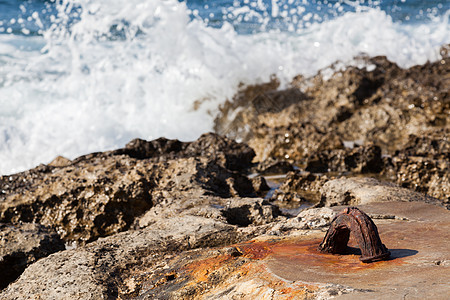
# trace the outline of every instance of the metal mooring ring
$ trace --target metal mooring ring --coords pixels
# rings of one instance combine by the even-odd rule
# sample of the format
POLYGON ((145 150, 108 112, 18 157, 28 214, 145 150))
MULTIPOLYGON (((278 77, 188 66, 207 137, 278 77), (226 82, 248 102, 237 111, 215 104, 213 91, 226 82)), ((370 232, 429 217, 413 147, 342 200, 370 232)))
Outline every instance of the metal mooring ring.
POLYGON ((347 244, 350 237, 350 232, 354 237, 358 244, 362 254, 360 258, 362 262, 367 263, 387 259, 390 255, 390 253, 383 243, 382 243, 376 226, 370 217, 356 207, 349 207, 340 212, 333 220, 322 242, 318 248, 320 252, 339 254, 346 254, 347 244))

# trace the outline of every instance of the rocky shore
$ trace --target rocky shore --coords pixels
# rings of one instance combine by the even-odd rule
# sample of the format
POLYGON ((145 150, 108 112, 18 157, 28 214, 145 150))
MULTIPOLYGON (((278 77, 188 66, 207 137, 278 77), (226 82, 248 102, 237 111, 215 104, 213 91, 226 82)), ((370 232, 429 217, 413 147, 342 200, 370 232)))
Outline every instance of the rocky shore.
POLYGON ((441 48, 441 60, 404 70, 384 57, 358 57, 359 66, 342 69, 332 66, 310 78, 296 77, 287 89, 280 89, 276 78, 265 84, 243 87, 238 94, 223 105, 215 121, 215 133, 206 133, 191 143, 162 138, 151 141, 134 139, 121 149, 85 155, 73 160, 59 157, 50 163, 24 172, 0 177, 0 271, 0 299, 316 299, 364 297, 375 299, 395 299, 406 297, 445 299, 450 292, 450 251, 448 247, 450 233, 450 45, 441 48), (344 255, 321 254, 317 247, 337 212, 348 206, 357 206, 368 214, 377 224, 382 241, 391 252, 390 260, 366 264, 359 261, 357 251, 344 255))

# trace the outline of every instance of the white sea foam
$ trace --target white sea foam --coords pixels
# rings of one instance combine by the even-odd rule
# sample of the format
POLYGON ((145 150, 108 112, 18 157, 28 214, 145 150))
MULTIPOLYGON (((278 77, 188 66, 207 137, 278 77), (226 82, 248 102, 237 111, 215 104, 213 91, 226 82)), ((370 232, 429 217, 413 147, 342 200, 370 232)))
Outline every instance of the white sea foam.
POLYGON ((58 155, 73 158, 82 154, 121 147, 130 140, 137 137, 152 139, 162 136, 190 140, 212 129, 212 122, 218 105, 235 93, 239 83, 252 84, 266 81, 275 73, 285 85, 297 74, 311 75, 337 60, 347 63, 355 56, 363 52, 372 55, 384 55, 404 67, 439 59, 438 47, 450 41, 449 13, 437 20, 426 24, 406 25, 395 23, 383 11, 372 9, 346 14, 335 19, 301 29, 294 33, 263 32, 251 35, 240 35, 227 23, 220 29, 209 27, 198 19, 191 21, 186 5, 173 0, 78 0, 66 1, 59 3, 59 15, 53 26, 40 37, 0 35, 0 175, 28 169, 40 163, 47 163, 58 155), (71 5, 82 7, 80 20, 73 25, 67 25, 67 14, 71 5), (198 110, 193 109, 194 101, 204 101, 198 110))

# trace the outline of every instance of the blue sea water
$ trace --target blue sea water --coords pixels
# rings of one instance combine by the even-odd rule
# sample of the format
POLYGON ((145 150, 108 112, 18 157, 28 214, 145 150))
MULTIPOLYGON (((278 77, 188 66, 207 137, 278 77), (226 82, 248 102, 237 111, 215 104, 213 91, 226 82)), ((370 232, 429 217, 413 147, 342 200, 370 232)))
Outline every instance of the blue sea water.
POLYGON ((310 75, 338 60, 344 65, 357 63, 352 59, 359 54, 384 55, 404 67, 439 59, 439 47, 450 42, 450 1, 446 0, 359 0, 246 0, 242 1, 222 0, 213 1, 199 0, 54 0, 0 0, 0 174, 17 172, 51 160, 59 154, 71 158, 85 153, 121 147, 134 137, 150 139, 162 136, 190 140, 211 129, 214 116, 220 103, 232 97, 240 83, 253 84, 267 81, 274 73, 286 86, 296 74, 310 75), (194 110, 194 103, 201 103, 199 109, 194 110))
MULTIPOLYGON (((225 22, 231 23, 236 31, 241 34, 250 34, 258 32, 271 30, 290 31, 301 29, 313 23, 319 23, 336 18, 350 12, 359 12, 369 8, 381 10, 391 17, 394 22, 411 23, 409 24, 428 22, 436 18, 445 16, 450 7, 450 1, 442 0, 377 0, 358 1, 352 0, 329 1, 325 0, 298 0, 282 1, 268 0, 252 1, 248 0, 244 1, 220 0, 216 1, 200 0, 187 0, 188 13, 191 19, 197 19, 214 28, 221 28, 225 22)), ((70 3, 70 11, 66 11, 67 16, 71 19, 70 25, 80 20, 79 15, 83 11, 84 3, 94 2, 96 1, 70 1, 30 0, 26 1, 8 0, 1 0, 0 5, 0 31, 13 34, 38 35, 51 27, 58 15, 57 6, 61 3, 70 3), (36 12, 39 16, 39 25, 36 21, 36 12)))

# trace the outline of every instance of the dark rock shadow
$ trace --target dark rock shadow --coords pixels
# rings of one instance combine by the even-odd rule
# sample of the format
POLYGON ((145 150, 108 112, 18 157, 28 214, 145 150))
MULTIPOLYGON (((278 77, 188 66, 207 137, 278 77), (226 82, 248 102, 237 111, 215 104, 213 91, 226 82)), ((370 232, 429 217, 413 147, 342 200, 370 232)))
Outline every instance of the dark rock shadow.
POLYGON ((393 260, 398 258, 402 258, 415 255, 419 252, 417 250, 407 249, 389 249, 389 250, 391 253, 389 260, 393 260))
MULTIPOLYGON (((393 260, 410 256, 416 255, 418 252, 417 250, 407 249, 387 249, 389 250, 391 254, 388 260, 393 260)), ((347 248, 344 254, 345 255, 346 254, 361 255, 361 251, 359 248, 355 247, 347 246, 347 248)))

